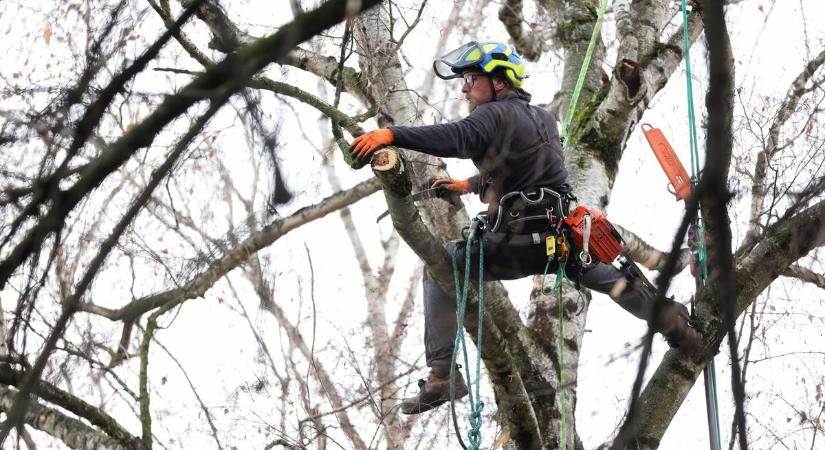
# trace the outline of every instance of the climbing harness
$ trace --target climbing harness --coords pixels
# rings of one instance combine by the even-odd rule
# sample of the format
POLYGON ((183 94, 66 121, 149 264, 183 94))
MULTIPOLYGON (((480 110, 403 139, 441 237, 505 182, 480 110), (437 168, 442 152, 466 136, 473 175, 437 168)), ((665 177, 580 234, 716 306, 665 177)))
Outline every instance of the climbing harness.
POLYGON ((509 192, 501 197, 495 217, 490 219, 486 229, 492 232, 502 232, 514 234, 545 231, 548 227, 548 223, 554 224, 556 218, 562 218, 567 215, 568 203, 574 197, 570 194, 564 194, 548 188, 537 188, 529 190, 509 192))
POLYGON ((483 241, 478 235, 482 219, 476 217, 472 221, 467 233, 465 244, 465 263, 463 284, 459 284, 458 255, 460 249, 457 244, 452 255, 452 262, 457 304, 457 329, 454 347, 451 360, 450 379, 450 399, 451 413, 456 434, 462 447, 466 450, 480 450, 482 437, 481 433, 482 419, 481 415, 484 405, 480 398, 480 380, 484 301, 483 279, 484 261, 483 241), (478 320, 475 387, 475 397, 473 393, 473 386, 463 326, 470 285, 471 259, 473 241, 478 241, 479 251, 478 294, 478 320), (471 412, 469 419, 470 428, 468 432, 469 447, 462 439, 458 424, 455 404, 456 362, 459 349, 462 349, 468 387, 468 398, 471 412))

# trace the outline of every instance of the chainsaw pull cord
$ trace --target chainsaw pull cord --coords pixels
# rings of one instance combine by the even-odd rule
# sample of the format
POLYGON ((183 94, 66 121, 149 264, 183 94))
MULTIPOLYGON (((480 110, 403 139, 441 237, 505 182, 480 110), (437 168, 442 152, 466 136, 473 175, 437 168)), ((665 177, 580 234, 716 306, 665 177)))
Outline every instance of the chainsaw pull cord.
POLYGON ((457 305, 457 328, 455 342, 450 365, 450 402, 453 425, 461 447, 466 450, 479 450, 481 445, 482 410, 485 404, 480 399, 480 378, 484 299, 483 280, 484 262, 484 255, 483 240, 476 235, 481 223, 480 217, 476 216, 471 222, 465 244, 465 265, 463 286, 459 279, 458 259, 459 245, 454 248, 452 256, 453 275, 457 305), (479 245, 478 302, 478 320, 475 387, 475 397, 473 393, 473 387, 468 355, 464 333, 464 317, 469 295, 471 264, 471 254, 472 244, 476 239, 479 245), (468 434, 469 446, 462 440, 455 409, 455 401, 456 363, 459 347, 462 351, 469 393, 468 398, 471 412, 468 420, 470 427, 468 434))

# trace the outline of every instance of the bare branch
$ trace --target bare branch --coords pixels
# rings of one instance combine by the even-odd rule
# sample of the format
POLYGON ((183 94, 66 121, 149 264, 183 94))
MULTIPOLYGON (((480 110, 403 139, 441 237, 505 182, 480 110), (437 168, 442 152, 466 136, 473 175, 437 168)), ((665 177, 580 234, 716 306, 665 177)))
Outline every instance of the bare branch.
POLYGON ((8 420, 0 432, 0 442, 4 440, 12 425, 23 418, 28 403, 27 396, 36 383, 58 339, 62 337, 69 320, 76 311, 81 300, 109 253, 114 247, 122 234, 145 204, 158 184, 164 179, 197 133, 205 126, 208 121, 218 110, 222 104, 220 100, 211 106, 199 119, 195 121, 169 154, 164 162, 153 172, 151 180, 135 200, 107 238, 100 244, 100 250, 89 264, 88 269, 78 284, 70 298, 64 303, 62 311, 54 325, 36 361, 31 370, 27 372, 14 406, 8 414, 8 420))
MULTIPOLYGON (((748 230, 741 247, 747 248, 755 244, 755 240, 761 230, 761 221, 767 189, 768 170, 774 157, 780 148, 780 134, 786 123, 796 111, 802 97, 810 91, 807 84, 816 72, 825 62, 825 49, 805 66, 801 73, 794 79, 769 129, 766 147, 757 154, 756 163, 754 168, 750 214, 748 230)), ((813 84, 815 86, 824 82, 825 77, 813 84)))
POLYGON ((735 82, 734 71, 734 60, 724 12, 724 5, 718 2, 706 2, 703 6, 702 16, 707 40, 710 84, 706 96, 706 106, 708 113, 708 126, 706 142, 707 154, 701 182, 710 188, 701 198, 704 221, 709 238, 707 263, 711 270, 708 281, 716 284, 717 294, 716 301, 723 311, 723 326, 726 331, 731 359, 731 382, 735 406, 735 413, 741 450, 747 450, 746 418, 744 410, 745 393, 738 354, 739 346, 735 327, 737 316, 735 297, 736 283, 732 245, 732 236, 727 208, 732 195, 727 188, 727 180, 733 147, 733 115, 735 82))
MULTIPOLYGON (((628 251, 631 258, 635 261, 643 265, 646 269, 659 271, 663 268, 669 254, 661 251, 653 247, 632 232, 618 225, 614 224, 614 226, 621 236, 625 244, 624 248, 628 251)), ((690 250, 685 248, 680 251, 676 266, 674 270, 678 273, 682 271, 687 265, 690 259, 690 250)))
POLYGON ((220 257, 210 263, 209 268, 194 276, 190 280, 180 283, 180 287, 138 299, 116 310, 85 303, 81 305, 79 310, 103 316, 111 320, 134 320, 147 312, 170 303, 178 303, 201 296, 218 280, 230 271, 247 261, 250 255, 266 247, 293 229, 353 203, 379 190, 379 181, 372 179, 359 184, 347 191, 340 192, 315 205, 304 208, 288 217, 278 219, 263 228, 220 257))
POLYGON ((787 268, 781 275, 798 279, 802 281, 816 285, 820 288, 825 289, 825 275, 817 273, 807 268, 794 264, 787 268))
POLYGON ((179 29, 174 29, 172 18, 168 11, 163 8, 154 0, 146 0, 161 18, 168 29, 173 30, 173 36, 187 53, 198 62, 205 67, 211 67, 214 63, 211 59, 198 49, 196 45, 179 29))
POLYGON ((498 18, 504 25, 508 33, 513 40, 514 45, 519 53, 528 60, 533 61, 538 60, 541 55, 546 49, 545 41, 541 39, 541 35, 532 30, 528 29, 523 23, 525 20, 523 16, 523 0, 506 0, 499 9, 498 18))
MULTIPOLYGON (((344 400, 333 378, 319 361, 315 359, 314 350, 307 343, 297 326, 290 322, 283 310, 273 299, 270 291, 263 281, 263 275, 259 265, 253 264, 250 279, 260 299, 262 307, 273 315, 279 324, 287 333, 291 345, 294 345, 308 362, 311 372, 321 385, 322 390, 336 412, 335 417, 339 422, 345 434, 356 450, 365 450, 367 446, 355 428, 344 406, 344 400)), ((307 394, 309 388, 308 383, 305 387, 307 394)), ((308 420, 313 420, 314 416, 308 420)))
MULTIPOLYGON (((207 0, 198 12, 198 18, 204 22, 212 33, 213 37, 210 47, 227 54, 233 52, 239 47, 253 41, 255 38, 241 31, 228 17, 214 0, 207 0)), ((338 78, 338 61, 334 57, 326 56, 302 49, 294 49, 277 62, 287 64, 314 74, 326 80, 334 86, 338 78)), ((344 89, 368 105, 373 103, 366 87, 366 81, 359 72, 351 68, 345 68, 341 74, 344 89)), ((179 0, 183 6, 190 4, 193 0, 179 0)))
MULTIPOLYGON (((178 95, 166 97, 163 103, 153 112, 114 143, 111 152, 102 156, 87 170, 82 173, 79 180, 70 189, 53 194, 53 205, 41 220, 0 264, 0 287, 4 286, 12 272, 30 256, 38 244, 48 235, 61 227, 63 218, 90 192, 140 148, 148 146, 161 129, 196 103, 217 94, 227 99, 245 86, 249 78, 271 62, 279 60, 294 46, 312 37, 341 20, 349 12, 347 0, 329 0, 315 10, 297 18, 292 22, 280 28, 278 32, 239 49, 184 87, 178 95)), ((359 4, 362 10, 374 6, 380 0, 367 0, 359 4)))

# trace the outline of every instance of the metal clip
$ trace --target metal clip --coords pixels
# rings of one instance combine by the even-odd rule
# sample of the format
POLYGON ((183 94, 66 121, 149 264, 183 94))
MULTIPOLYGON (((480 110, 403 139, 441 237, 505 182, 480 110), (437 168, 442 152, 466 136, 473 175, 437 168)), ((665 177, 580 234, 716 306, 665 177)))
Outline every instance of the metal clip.
POLYGON ((583 249, 579 255, 579 260, 586 266, 592 264, 592 258, 589 252, 589 243, 591 228, 591 224, 592 218, 590 214, 586 214, 584 217, 583 245, 583 249))

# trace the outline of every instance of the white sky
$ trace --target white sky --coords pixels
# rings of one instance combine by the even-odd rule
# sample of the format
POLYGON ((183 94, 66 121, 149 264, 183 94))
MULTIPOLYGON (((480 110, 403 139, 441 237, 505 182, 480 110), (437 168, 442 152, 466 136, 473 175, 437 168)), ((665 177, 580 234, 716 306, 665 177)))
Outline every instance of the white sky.
MULTIPOLYGON (((261 356, 244 319, 228 309, 238 305, 224 281, 202 299, 188 302, 179 313, 166 316, 158 336, 185 368, 214 413, 225 445, 259 449, 267 440, 260 431, 281 404, 272 400, 280 395, 273 379, 259 394, 249 387, 270 376, 256 362, 261 356)), ((310 251, 317 280, 314 287, 318 313, 316 343, 320 356, 342 384, 358 386, 357 368, 351 364, 347 346, 358 356, 371 350, 364 348, 364 300, 352 251, 336 214, 292 232, 262 253, 272 265, 276 301, 295 318, 301 318, 304 335, 310 337, 312 316, 306 248, 310 251)), ((808 55, 818 53, 825 43, 825 3, 819 0, 779 1, 752 0, 730 7, 728 13, 737 71, 737 85, 743 87, 748 107, 780 99, 808 55)), ((607 439, 621 420, 635 371, 637 355, 623 356, 645 331, 644 325, 603 297, 596 297, 590 309, 579 372, 577 423, 585 448, 594 448, 607 439)), ((788 405, 817 412, 813 386, 823 382, 823 356, 797 355, 768 360, 752 365, 747 391, 760 394, 750 399, 750 426, 758 436, 768 435, 761 423, 789 433, 784 445, 773 446, 770 436, 751 443, 753 448, 811 448, 810 431, 793 433, 798 420, 788 405)), ((668 249, 683 208, 665 191, 666 180, 638 132, 626 148, 608 212, 611 219, 662 249, 668 249)), ((75 62, 64 60, 69 13, 61 17, 44 17, 52 2, 27 2, 23 13, 8 14, 8 1, 0 14, 0 29, 7 34, 1 47, 15 55, 16 48, 32 48, 25 58, 3 59, 0 75, 13 83, 61 84, 71 71, 59 69, 75 62), (46 23, 53 28, 50 46, 44 43, 46 23)), ((761 338, 770 346, 755 345, 754 358, 800 351, 825 351, 822 338, 823 292, 796 282, 775 283, 765 321, 777 320, 761 338)), ((150 365, 156 434, 173 439, 170 448, 205 448, 212 445, 205 422, 178 368, 156 345, 150 365)), ((304 140, 300 128, 319 146, 317 111, 295 104, 297 114, 268 99, 266 114, 283 117, 280 156, 296 198, 282 213, 316 202, 333 192, 324 177, 318 177, 321 158, 304 140)), ((664 131, 684 162, 688 163, 684 76, 674 76, 643 118, 664 131)), ((701 382, 694 389, 663 439, 661 449, 696 449, 708 446, 701 382)), ((413 65, 407 79, 411 87, 419 86, 431 64, 434 42, 448 1, 429 6, 419 28, 410 35, 403 51, 413 65)), ((218 237, 226 223, 240 223, 245 213, 208 200, 222 194, 220 179, 203 180, 196 164, 190 169, 194 216, 219 224, 213 235, 218 237)), ((390 233, 391 222, 373 223, 385 207, 380 193, 351 207, 376 272, 384 253, 379 241, 390 233)), ((274 23, 288 21, 286 0, 232 2, 229 14, 255 35, 270 31, 274 23)), ((249 155, 238 126, 221 130, 215 143, 241 191, 266 188, 243 183, 250 179, 249 155)), ((561 60, 548 54, 540 62, 527 65, 532 75, 525 85, 538 103, 548 102, 559 85, 561 60)), ((119 274, 130 271, 127 258, 113 259, 113 266, 96 282, 93 299, 102 304, 119 305, 133 296, 119 274)), ((259 311, 247 284, 235 282, 249 314, 275 354, 286 343, 267 314, 259 311)), ((410 275, 418 262, 403 243, 399 251, 396 277, 387 306, 389 318, 394 317, 410 275)), ((729 387, 727 343, 717 360, 723 443, 727 443, 733 410, 729 387)), ((407 359, 423 365, 421 301, 418 297, 405 348, 407 359)), ((187 78, 146 73, 139 78, 135 88, 168 93, 187 78)), ((161 270, 145 264, 138 266, 141 281, 134 289, 137 297, 160 289, 161 270)), ((703 51, 693 48, 695 104, 701 116, 705 84, 703 51)), ((459 85, 437 80, 432 103, 454 111, 459 85), (442 104, 438 95, 444 84, 452 90, 442 104)), ((157 35, 157 21, 150 10, 135 31, 134 48, 142 48, 157 35)), ((492 4, 479 34, 465 39, 503 38, 505 34, 496 17, 498 4, 492 4)), ((138 228, 155 251, 167 245, 173 250, 182 247, 161 230, 138 228)), ((294 70, 282 76, 276 67, 269 74, 315 92, 317 81, 294 70)), ((530 281, 505 282, 520 310, 525 313, 530 281)), ((371 175, 366 171, 348 171, 336 155, 336 164, 342 185, 349 186, 371 175)), ((111 402, 111 409, 133 433, 140 426, 121 402, 111 402)), ((740 237, 748 200, 739 198, 732 212, 734 231, 740 237)), ((692 280, 682 273, 671 292, 684 302, 690 296, 692 280)), ((470 163, 449 161, 447 170, 457 178, 474 173, 470 163)), ((185 58, 176 59, 177 49, 164 52, 167 67, 197 67, 185 58)), ((95 331, 116 340, 120 329, 102 321, 95 331)), ((191 27, 192 37, 202 46, 209 38, 201 27, 191 27)), ((657 339, 651 367, 655 367, 667 346, 657 339)), ((123 367, 130 379, 136 380, 137 360, 123 367)), ((16 296, 3 292, 3 308, 11 308, 16 296)), ((363 420, 364 436, 372 435, 372 421, 363 420)), ((146 109, 135 105, 129 115, 144 116, 146 109)), ((494 410, 494 400, 487 389, 487 413, 494 410)), ((482 209, 474 199, 468 199, 471 211, 482 209)), ((172 142, 172 134, 162 136, 158 142, 172 142)), ((814 447, 825 448, 821 435, 814 447)), ((491 432, 485 433, 485 443, 492 442, 491 432)), ((604 35, 613 36, 608 23, 604 35)), ((750 146, 740 141, 740 152, 750 146)), ((88 385, 89 397, 97 388, 88 385)), ((448 420, 444 410, 438 420, 448 420)))

